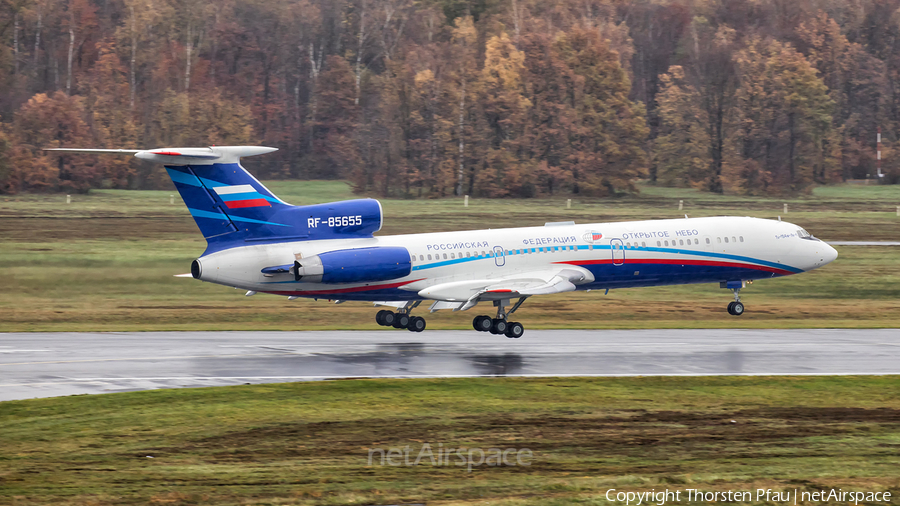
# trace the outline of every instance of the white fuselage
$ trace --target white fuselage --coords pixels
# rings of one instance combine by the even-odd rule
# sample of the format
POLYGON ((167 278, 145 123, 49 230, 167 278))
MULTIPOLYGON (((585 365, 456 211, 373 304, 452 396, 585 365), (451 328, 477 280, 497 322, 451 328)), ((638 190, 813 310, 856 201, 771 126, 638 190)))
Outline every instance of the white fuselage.
POLYGON ((254 291, 293 296, 350 300, 395 301, 425 299, 464 301, 470 286, 484 286, 484 280, 496 280, 549 277, 563 265, 587 271, 577 290, 714 282, 733 282, 782 276, 811 270, 833 261, 838 253, 825 243, 809 236, 802 228, 787 222, 743 217, 700 218, 587 224, 553 224, 537 227, 401 235, 356 239, 337 239, 242 246, 212 253, 199 259, 202 266, 201 280, 254 291), (261 269, 276 265, 282 265, 330 251, 386 246, 407 248, 412 261, 411 272, 405 277, 384 281, 341 285, 296 281, 290 273, 264 274, 261 269))

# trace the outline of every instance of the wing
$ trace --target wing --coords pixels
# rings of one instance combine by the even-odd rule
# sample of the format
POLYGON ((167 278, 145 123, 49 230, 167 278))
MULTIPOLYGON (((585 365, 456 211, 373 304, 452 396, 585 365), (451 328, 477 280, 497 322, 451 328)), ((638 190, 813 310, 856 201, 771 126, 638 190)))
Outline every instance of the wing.
POLYGON ((463 281, 444 283, 421 289, 418 293, 421 297, 438 301, 431 308, 432 312, 440 309, 467 310, 483 300, 497 300, 567 292, 576 290, 578 285, 593 282, 595 277, 588 270, 573 266, 566 266, 555 269, 520 273, 499 279, 488 279, 463 281))

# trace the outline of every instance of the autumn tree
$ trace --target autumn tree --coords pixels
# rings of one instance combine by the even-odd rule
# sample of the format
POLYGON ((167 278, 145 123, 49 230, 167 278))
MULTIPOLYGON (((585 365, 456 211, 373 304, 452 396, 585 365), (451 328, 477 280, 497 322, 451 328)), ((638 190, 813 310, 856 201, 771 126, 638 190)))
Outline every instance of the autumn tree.
POLYGON ((835 163, 832 141, 831 117, 833 102, 828 96, 826 87, 808 61, 790 45, 775 41, 753 39, 736 57, 741 79, 737 100, 737 105, 740 122, 740 133, 734 141, 740 144, 741 159, 753 161, 753 166, 745 166, 738 178, 740 186, 746 192, 794 192, 804 190, 812 184, 817 173, 828 173, 835 163))
POLYGON ((572 174, 573 192, 578 193, 582 191, 589 194, 612 194, 621 190, 633 190, 633 180, 645 174, 647 160, 644 144, 648 133, 643 106, 628 99, 630 84, 615 55, 596 31, 574 28, 555 43, 556 48, 574 76, 571 103, 578 118, 578 128, 569 136, 574 150, 565 162, 566 169, 572 174))
POLYGON ((475 182, 479 194, 490 196, 500 196, 519 195, 531 193, 530 160, 521 158, 524 152, 523 145, 527 115, 532 104, 525 94, 523 79, 525 53, 516 49, 506 32, 487 40, 484 65, 480 78, 480 103, 485 123, 485 136, 481 139, 485 144, 486 155, 475 182))
POLYGON ((657 96, 659 123, 659 131, 654 143, 654 159, 657 181, 661 186, 702 187, 710 180, 710 171, 712 167, 710 153, 710 137, 707 129, 708 123, 700 93, 687 80, 681 66, 671 66, 667 74, 661 75, 661 87, 657 96))
MULTIPOLYGON (((886 69, 883 62, 866 52, 860 44, 850 42, 842 32, 836 21, 822 11, 815 18, 800 25, 797 30, 801 50, 817 70, 834 104, 832 123, 835 130, 840 132, 840 152, 843 178, 864 177, 875 164, 872 142, 879 126, 888 124, 886 100, 888 86, 884 77, 886 69)), ((815 176, 816 183, 829 183, 834 175, 818 172, 815 176)))
POLYGON ((34 95, 16 114, 13 124, 15 151, 12 157, 13 170, 24 189, 45 190, 54 189, 83 192, 99 184, 96 157, 87 155, 49 155, 41 149, 50 147, 91 145, 92 139, 86 120, 82 97, 68 96, 60 91, 50 96, 43 94, 34 95))

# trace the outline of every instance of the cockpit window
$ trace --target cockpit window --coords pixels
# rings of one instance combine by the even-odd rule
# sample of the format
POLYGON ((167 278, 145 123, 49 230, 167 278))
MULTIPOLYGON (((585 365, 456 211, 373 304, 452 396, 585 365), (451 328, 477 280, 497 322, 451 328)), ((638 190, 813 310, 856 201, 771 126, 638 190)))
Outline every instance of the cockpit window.
POLYGON ((813 236, 803 228, 799 228, 797 232, 798 236, 802 239, 818 241, 818 239, 813 236))

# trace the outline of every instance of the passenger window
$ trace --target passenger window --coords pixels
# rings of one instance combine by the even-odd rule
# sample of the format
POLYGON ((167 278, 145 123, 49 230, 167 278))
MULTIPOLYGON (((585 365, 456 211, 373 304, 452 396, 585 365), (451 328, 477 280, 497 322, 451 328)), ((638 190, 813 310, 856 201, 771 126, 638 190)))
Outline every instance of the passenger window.
POLYGON ((710 242, 711 242, 709 238, 706 238, 706 244, 710 244, 710 242))
POLYGON ((430 254, 428 254, 427 257, 428 260, 432 260, 432 255, 430 254))
POLYGON ((721 237, 717 237, 717 242, 719 243, 723 242, 722 241, 721 237))
POLYGON ((451 253, 450 256, 451 259, 455 259, 455 253, 451 253))
POLYGON ((694 240, 694 244, 697 245, 699 244, 699 240, 695 238, 694 240))
POLYGON ((660 247, 661 245, 661 241, 657 241, 657 246, 660 247))
POLYGON ((740 242, 744 242, 743 237, 741 236, 739 236, 740 242))
POLYGON ((682 246, 684 245, 684 241, 683 240, 679 240, 679 245, 683 245, 682 246))
POLYGON ((646 242, 642 242, 641 245, 642 247, 646 247, 646 242))
POLYGON ((727 236, 724 239, 725 243, 729 243, 729 240, 727 236))
POLYGON ((447 259, 448 258, 446 253, 443 254, 443 259, 447 259))
POLYGON ((669 243, 667 239, 665 242, 665 246, 669 246, 669 243))
POLYGON ((737 243, 737 241, 735 237, 733 235, 732 240, 732 242, 735 243, 737 243))
POLYGON ((466 258, 470 258, 471 254, 471 252, 466 252, 466 258))

